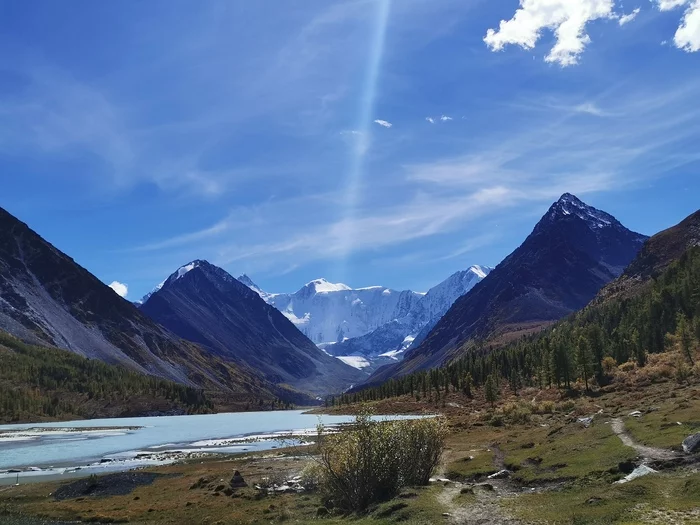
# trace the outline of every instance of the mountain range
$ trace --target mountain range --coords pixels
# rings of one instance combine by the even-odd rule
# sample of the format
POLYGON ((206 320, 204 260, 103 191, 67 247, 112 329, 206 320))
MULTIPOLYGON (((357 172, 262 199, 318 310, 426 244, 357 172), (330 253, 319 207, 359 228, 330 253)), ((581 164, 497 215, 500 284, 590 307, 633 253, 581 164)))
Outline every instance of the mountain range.
POLYGON ((146 296, 137 308, 7 212, 0 208, 0 330, 31 343, 70 350, 76 354, 229 396, 279 398, 301 402, 364 383, 373 383, 444 364, 476 346, 486 350, 540 329, 582 308, 598 295, 621 293, 660 271, 700 237, 700 214, 695 214, 676 227, 651 239, 627 229, 615 217, 585 204, 571 194, 564 194, 544 215, 524 242, 494 269, 476 265, 457 272, 425 293, 376 286, 356 289, 322 279, 312 280, 292 295, 265 292, 246 275, 237 278, 202 259, 181 266, 146 296))
POLYGON ((273 397, 272 385, 258 378, 256 374, 212 356, 196 345, 183 340, 149 318, 69 257, 50 244, 4 209, 0 208, 0 329, 26 342, 69 350, 81 356, 123 366, 134 371, 164 378, 186 385, 221 391, 227 394, 260 397, 273 397))
POLYGON ((110 288, 6 211, 0 208, 0 329, 26 342, 69 350, 81 356, 123 366, 135 371, 168 379, 181 384, 218 392, 228 396, 262 399, 278 397, 288 401, 308 403, 314 396, 349 387, 363 378, 357 371, 321 351, 277 311, 225 272, 202 261, 196 261, 178 269, 144 305, 142 310, 120 297, 110 288), (177 318, 183 311, 197 319, 196 328, 177 318), (186 297, 187 292, 207 298, 208 302, 186 297), (221 315, 217 323, 205 324, 212 316, 221 315))
POLYGON ((420 344, 409 351, 402 362, 384 367, 376 372, 368 381, 374 383, 419 370, 440 366, 464 352, 469 343, 486 340, 493 344, 499 344, 539 329, 585 306, 604 286, 620 276, 641 249, 647 237, 629 230, 611 215, 587 205, 571 194, 565 194, 553 204, 524 242, 468 293, 457 300, 420 344))
POLYGON ((290 386, 298 390, 320 395, 338 389, 344 389, 361 381, 363 377, 357 370, 329 356, 320 350, 283 315, 276 309, 268 304, 255 292, 222 269, 202 260, 196 260, 181 267, 151 294, 140 308, 143 313, 182 338, 197 343, 215 355, 256 371, 273 384, 290 386))
POLYGON ((277 294, 265 292, 245 274, 237 279, 248 286, 267 302, 278 309, 324 351, 357 368, 369 372, 384 364, 399 360, 416 339, 424 337, 458 297, 466 293, 490 272, 491 268, 475 265, 466 270, 457 272, 425 293, 419 293, 408 290, 399 292, 380 286, 353 289, 346 285, 331 283, 322 278, 312 281, 293 294, 277 294))

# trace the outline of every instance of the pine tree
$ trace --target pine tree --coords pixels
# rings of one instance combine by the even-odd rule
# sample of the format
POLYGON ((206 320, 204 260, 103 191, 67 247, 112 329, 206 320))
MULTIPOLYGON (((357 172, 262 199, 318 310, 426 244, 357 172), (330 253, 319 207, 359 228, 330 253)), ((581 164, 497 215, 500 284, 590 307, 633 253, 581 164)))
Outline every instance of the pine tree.
POLYGON ((591 375, 591 352, 588 340, 582 335, 578 338, 577 353, 577 363, 580 375, 583 377, 585 383, 585 387, 588 392, 589 386, 588 380, 591 375))
POLYGON ((490 403, 492 408, 494 405, 498 398, 498 392, 495 380, 493 374, 488 376, 485 385, 485 393, 486 401, 490 403))
POLYGON ((693 338, 686 315, 679 314, 677 324, 676 336, 681 348, 682 353, 690 363, 692 366, 694 363, 692 354, 693 352, 693 338))
POLYGON ((472 397, 472 384, 473 382, 472 377, 470 373, 467 373, 463 381, 463 394, 470 398, 472 397))

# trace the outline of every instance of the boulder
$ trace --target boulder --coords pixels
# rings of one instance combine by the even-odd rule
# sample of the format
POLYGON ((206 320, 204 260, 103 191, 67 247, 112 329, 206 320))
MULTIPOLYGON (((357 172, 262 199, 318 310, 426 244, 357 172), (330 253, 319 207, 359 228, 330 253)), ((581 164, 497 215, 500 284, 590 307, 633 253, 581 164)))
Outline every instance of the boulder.
POLYGON ((231 479, 230 484, 231 488, 241 488, 246 487, 248 486, 240 472, 236 470, 233 475, 231 479))
POLYGON ((696 433, 696 434, 689 436, 683 441, 682 445, 683 451, 687 454, 691 454, 695 452, 700 451, 700 433, 696 433))

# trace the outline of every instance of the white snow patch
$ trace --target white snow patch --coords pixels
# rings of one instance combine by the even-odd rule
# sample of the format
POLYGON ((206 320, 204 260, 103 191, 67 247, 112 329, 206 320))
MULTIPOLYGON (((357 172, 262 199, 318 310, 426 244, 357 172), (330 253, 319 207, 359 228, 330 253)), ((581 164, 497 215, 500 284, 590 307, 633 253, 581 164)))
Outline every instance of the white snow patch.
POLYGON ((199 265, 195 262, 191 262, 191 263, 181 267, 177 270, 177 275, 176 279, 179 279, 199 265))
POLYGON ((359 356, 338 356, 337 358, 346 364, 355 368, 361 370, 369 366, 370 366, 370 362, 366 358, 359 356))
POLYGON ((305 286, 312 286, 317 293, 325 293, 341 291, 347 291, 352 289, 350 287, 342 283, 330 283, 325 279, 321 278, 310 282, 305 286))

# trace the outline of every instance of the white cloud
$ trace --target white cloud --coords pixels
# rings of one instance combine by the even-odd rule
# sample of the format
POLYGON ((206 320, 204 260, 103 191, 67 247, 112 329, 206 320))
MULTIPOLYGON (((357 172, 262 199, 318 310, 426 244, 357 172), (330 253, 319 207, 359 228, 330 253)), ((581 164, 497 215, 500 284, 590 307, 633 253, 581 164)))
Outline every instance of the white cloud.
POLYGON ((641 10, 640 8, 635 8, 631 13, 624 15, 620 15, 619 19, 618 17, 618 22, 620 26, 623 26, 630 22, 632 22, 639 14, 641 10))
POLYGON ((453 120, 453 118, 449 116, 443 115, 440 118, 440 120, 444 122, 453 120))
POLYGON ((696 52, 700 51, 700 0, 656 0, 658 7, 661 11, 669 11, 681 7, 686 7, 683 18, 674 36, 674 43, 677 48, 689 52, 696 52))
POLYGON ((520 0, 520 6, 511 20, 502 20, 498 30, 489 29, 484 41, 491 50, 498 51, 510 44, 518 45, 526 49, 533 49, 540 38, 544 29, 552 30, 556 38, 555 44, 546 57, 547 62, 568 66, 576 64, 585 48, 591 40, 585 30, 588 23, 600 19, 609 19, 617 17, 613 12, 614 0, 520 0))
POLYGON ((390 128, 394 125, 393 124, 385 120, 377 119, 378 120, 374 120, 374 123, 386 128, 390 128))
POLYGON ((128 293, 128 286, 125 284, 121 283, 117 281, 113 281, 109 286, 113 291, 123 298, 126 298, 128 293))
POLYGON ((571 109, 575 112, 587 114, 600 117, 610 116, 610 113, 603 110, 594 103, 590 102, 586 102, 575 106, 571 109))
POLYGON ((425 120, 431 124, 434 124, 435 122, 434 118, 430 117, 426 117, 426 119, 425 120))

